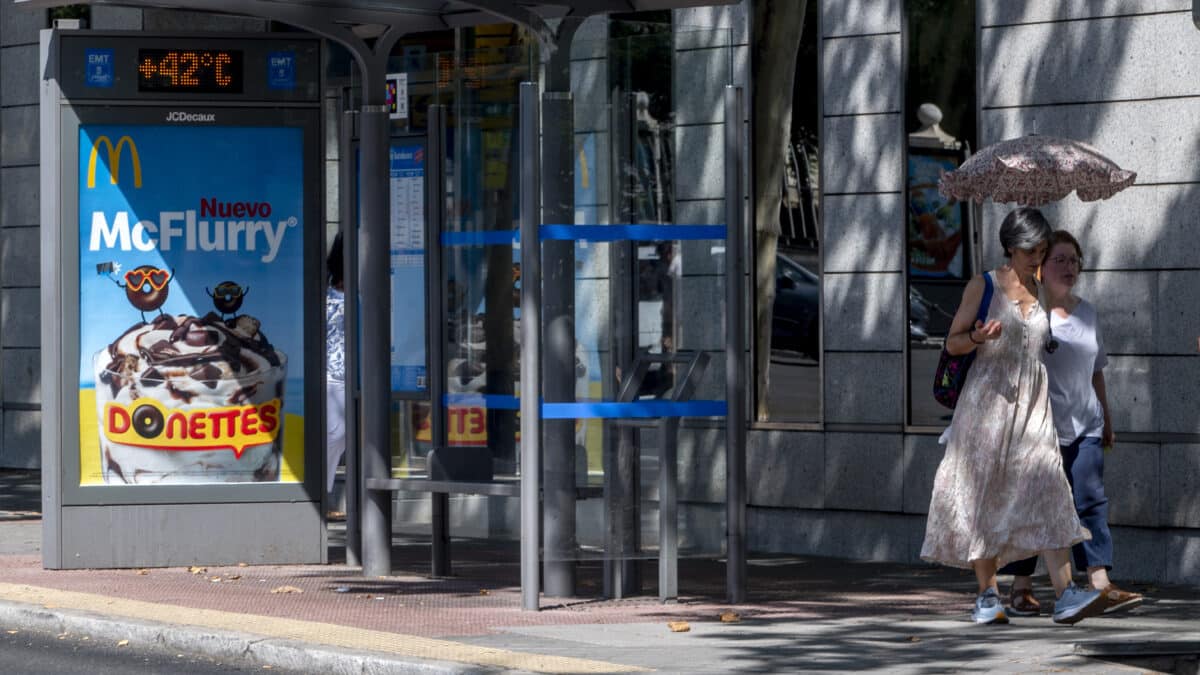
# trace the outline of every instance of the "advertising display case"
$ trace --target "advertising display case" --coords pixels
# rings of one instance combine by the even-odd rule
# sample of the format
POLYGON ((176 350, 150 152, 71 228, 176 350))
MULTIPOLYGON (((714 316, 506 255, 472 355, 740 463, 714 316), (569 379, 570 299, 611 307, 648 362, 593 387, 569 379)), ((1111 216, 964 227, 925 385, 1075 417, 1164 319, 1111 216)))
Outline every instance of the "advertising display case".
POLYGON ((319 42, 311 39, 213 36, 161 36, 83 31, 45 31, 42 40, 44 80, 42 102, 43 380, 47 413, 61 422, 43 426, 46 507, 44 560, 47 567, 132 566, 187 564, 322 562, 326 554, 321 514, 324 428, 323 250, 319 42))

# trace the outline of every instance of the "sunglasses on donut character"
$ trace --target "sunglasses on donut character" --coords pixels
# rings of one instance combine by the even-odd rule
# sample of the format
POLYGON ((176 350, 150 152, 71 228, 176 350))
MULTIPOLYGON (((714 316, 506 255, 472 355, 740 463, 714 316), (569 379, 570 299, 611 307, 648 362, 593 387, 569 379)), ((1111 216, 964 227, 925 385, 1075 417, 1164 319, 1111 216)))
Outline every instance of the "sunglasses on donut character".
POLYGON ((110 279, 125 291, 126 297, 130 304, 141 313, 145 322, 145 312, 158 310, 160 314, 169 294, 169 283, 175 277, 174 270, 168 270, 149 265, 142 265, 127 271, 118 279, 112 275, 120 270, 114 263, 106 263, 97 267, 101 273, 108 271, 110 279))
POLYGON ((140 292, 145 284, 149 284, 153 291, 161 291, 166 287, 172 277, 171 273, 166 270, 143 266, 125 272, 124 277, 127 287, 140 292))

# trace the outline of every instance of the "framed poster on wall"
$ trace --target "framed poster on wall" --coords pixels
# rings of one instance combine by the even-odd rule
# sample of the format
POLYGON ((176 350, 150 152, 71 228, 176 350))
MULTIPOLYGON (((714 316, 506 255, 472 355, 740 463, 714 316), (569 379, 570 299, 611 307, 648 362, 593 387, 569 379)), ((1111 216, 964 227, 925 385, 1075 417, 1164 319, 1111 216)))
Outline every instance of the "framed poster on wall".
POLYGON ((967 279, 971 273, 968 251, 968 212, 966 205, 941 195, 936 187, 941 173, 956 169, 964 159, 962 151, 933 148, 910 147, 908 155, 907 214, 906 222, 907 254, 910 277, 954 279, 967 279))

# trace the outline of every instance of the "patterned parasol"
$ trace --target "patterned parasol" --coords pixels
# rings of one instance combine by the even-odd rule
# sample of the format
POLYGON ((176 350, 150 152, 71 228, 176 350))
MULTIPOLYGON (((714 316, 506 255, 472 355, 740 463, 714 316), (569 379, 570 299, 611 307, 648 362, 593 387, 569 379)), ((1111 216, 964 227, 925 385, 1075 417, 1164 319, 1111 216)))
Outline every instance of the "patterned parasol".
POLYGON ((1134 183, 1137 172, 1124 170, 1093 147, 1078 141, 1042 135, 1029 135, 999 142, 984 148, 953 171, 941 175, 938 185, 940 194, 962 201, 972 199, 979 202, 990 199, 996 202, 1013 202, 1023 206, 1038 206, 1062 199, 1074 190, 1082 201, 1106 199, 1134 183))

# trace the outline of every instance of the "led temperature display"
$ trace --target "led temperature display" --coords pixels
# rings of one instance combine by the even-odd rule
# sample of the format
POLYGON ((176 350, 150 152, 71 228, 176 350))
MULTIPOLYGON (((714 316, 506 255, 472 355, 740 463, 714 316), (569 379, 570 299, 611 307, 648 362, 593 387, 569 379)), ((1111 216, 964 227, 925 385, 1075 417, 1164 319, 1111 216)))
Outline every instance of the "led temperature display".
POLYGON ((181 49, 138 49, 138 90, 142 92, 239 93, 243 92, 243 52, 237 50, 181 49))

